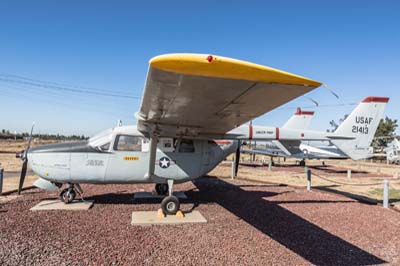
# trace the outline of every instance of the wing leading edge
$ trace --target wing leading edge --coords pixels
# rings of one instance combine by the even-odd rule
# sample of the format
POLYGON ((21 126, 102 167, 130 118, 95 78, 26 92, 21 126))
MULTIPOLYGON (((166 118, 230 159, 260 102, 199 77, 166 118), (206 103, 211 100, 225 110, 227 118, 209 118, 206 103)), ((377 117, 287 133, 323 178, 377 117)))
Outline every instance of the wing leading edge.
POLYGON ((138 129, 144 133, 148 133, 155 130, 162 136, 175 136, 204 138, 217 137, 242 124, 276 108, 283 104, 320 86, 321 83, 310 79, 271 68, 243 61, 217 56, 198 54, 167 54, 151 59, 140 110, 136 115, 138 119, 138 129))

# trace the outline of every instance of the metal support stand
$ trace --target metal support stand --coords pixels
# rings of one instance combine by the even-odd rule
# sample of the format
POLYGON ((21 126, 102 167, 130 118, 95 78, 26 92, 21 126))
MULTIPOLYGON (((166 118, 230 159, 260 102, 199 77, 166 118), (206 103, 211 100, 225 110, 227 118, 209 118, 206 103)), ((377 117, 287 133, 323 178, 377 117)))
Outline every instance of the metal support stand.
POLYGON ((4 169, 0 168, 0 195, 2 195, 3 189, 3 183, 4 169))
POLYGON ((307 191, 311 191, 311 170, 306 167, 305 170, 307 177, 307 191))
POLYGON ((351 175, 352 173, 351 169, 348 169, 347 172, 347 178, 350 179, 351 179, 351 175))
POLYGON ((387 179, 385 179, 383 183, 384 187, 383 188, 383 208, 389 208, 389 184, 387 179))
POLYGON ((235 177, 235 163, 236 162, 232 161, 231 166, 231 179, 234 179, 235 177))

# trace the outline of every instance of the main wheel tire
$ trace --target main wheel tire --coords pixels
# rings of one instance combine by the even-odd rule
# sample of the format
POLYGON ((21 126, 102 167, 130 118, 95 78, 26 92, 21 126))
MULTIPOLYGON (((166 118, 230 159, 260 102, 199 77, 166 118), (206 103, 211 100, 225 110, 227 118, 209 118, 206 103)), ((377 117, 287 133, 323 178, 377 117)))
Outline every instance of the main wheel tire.
POLYGON ((155 189, 158 195, 167 195, 168 191, 168 185, 166 184, 156 184, 155 187, 155 189))
POLYGON ((299 164, 301 167, 305 167, 306 166, 306 162, 303 160, 302 161, 301 160, 299 164))
POLYGON ((60 192, 59 197, 60 200, 63 201, 65 200, 63 200, 64 196, 64 192, 65 194, 68 190, 68 188, 67 188, 65 189, 64 189, 60 192))
POLYGON ((76 192, 72 189, 68 189, 70 188, 63 190, 60 195, 61 200, 66 204, 72 203, 76 196, 76 192))
POLYGON ((164 213, 166 214, 175 215, 178 211, 180 207, 180 203, 178 198, 174 196, 168 196, 164 198, 161 203, 161 207, 164 213))

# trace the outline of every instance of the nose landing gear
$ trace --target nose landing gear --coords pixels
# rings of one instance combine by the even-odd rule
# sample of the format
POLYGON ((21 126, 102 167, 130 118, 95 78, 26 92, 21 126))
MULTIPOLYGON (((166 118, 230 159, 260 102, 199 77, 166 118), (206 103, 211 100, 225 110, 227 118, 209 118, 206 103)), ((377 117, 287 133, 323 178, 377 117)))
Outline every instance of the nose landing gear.
POLYGON ((66 204, 72 203, 76 196, 76 192, 74 190, 72 186, 61 191, 60 196, 60 200, 66 204))
POLYGON ((66 204, 72 203, 73 201, 76 197, 77 193, 83 198, 82 196, 83 192, 79 184, 69 184, 69 187, 61 191, 60 196, 60 200, 66 204))

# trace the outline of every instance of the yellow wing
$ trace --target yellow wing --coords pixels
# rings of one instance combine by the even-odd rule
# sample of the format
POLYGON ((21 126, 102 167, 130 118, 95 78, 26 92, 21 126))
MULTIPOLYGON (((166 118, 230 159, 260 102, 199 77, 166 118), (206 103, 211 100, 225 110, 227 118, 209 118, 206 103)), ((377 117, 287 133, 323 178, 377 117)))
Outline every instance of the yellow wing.
POLYGON ((321 83, 307 78, 264 66, 225 57, 201 54, 168 54, 155 57, 151 59, 141 106, 137 114, 139 130, 146 132, 155 128, 164 136, 176 136, 207 137, 222 135, 233 128, 274 109, 299 96, 319 87, 321 83))

